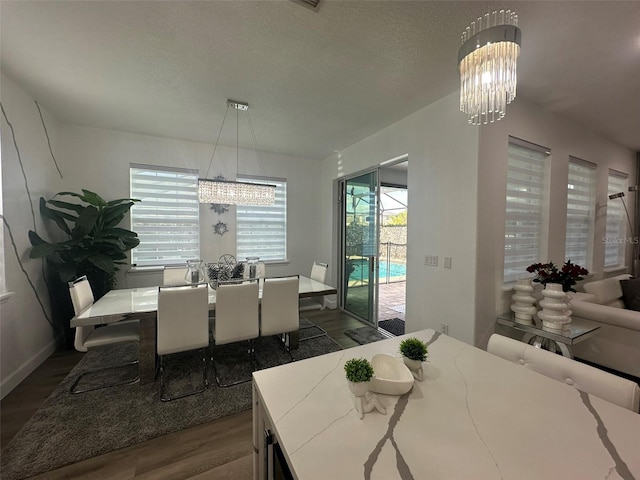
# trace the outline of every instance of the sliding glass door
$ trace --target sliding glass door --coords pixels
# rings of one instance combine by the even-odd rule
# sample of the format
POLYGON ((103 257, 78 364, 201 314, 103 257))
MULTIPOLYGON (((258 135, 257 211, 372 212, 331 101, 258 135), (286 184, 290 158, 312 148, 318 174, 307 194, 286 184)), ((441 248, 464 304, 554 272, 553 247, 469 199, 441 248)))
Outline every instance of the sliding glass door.
POLYGON ((373 324, 377 324, 376 300, 377 294, 378 212, 377 208, 378 172, 376 170, 345 180, 341 181, 342 217, 342 272, 343 276, 342 303, 344 310, 360 319, 373 324))

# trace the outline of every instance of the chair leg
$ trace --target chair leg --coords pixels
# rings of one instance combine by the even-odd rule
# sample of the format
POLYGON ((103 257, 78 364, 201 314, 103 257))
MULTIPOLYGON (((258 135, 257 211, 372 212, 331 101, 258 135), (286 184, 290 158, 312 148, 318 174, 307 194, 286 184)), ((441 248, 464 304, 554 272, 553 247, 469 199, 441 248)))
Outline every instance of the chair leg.
POLYGON ((327 332, 321 327, 317 325, 307 325, 309 326, 304 326, 299 328, 299 331, 310 329, 312 328, 319 329, 322 333, 315 335, 299 339, 299 343, 300 342, 306 341, 322 337, 327 335, 327 332))
POLYGON ((161 379, 160 396, 162 402, 167 402, 183 398, 201 393, 208 389, 209 384, 208 379, 207 358, 206 349, 200 349, 202 356, 203 367, 202 369, 203 375, 201 387, 195 390, 178 394, 171 397, 165 395, 165 387, 164 362, 164 357, 160 356, 160 375, 161 379))
POLYGON ((115 370, 134 365, 139 364, 138 360, 125 364, 110 367, 106 367, 85 372, 78 376, 70 388, 70 394, 79 394, 106 388, 135 383, 139 381, 139 376, 137 375, 134 379, 102 385, 95 387, 83 389, 76 389, 79 383, 83 377, 100 372, 110 370, 115 370))
MULTIPOLYGON (((229 383, 223 384, 220 379, 216 366, 214 359, 214 355, 212 352, 211 361, 212 367, 214 372, 214 376, 216 380, 217 385, 222 388, 225 388, 241 384, 246 383, 252 380, 251 375, 248 379, 244 379, 229 383)), ((255 354, 253 340, 248 340, 249 343, 247 351, 252 368, 252 371, 258 370, 259 366, 255 354)))

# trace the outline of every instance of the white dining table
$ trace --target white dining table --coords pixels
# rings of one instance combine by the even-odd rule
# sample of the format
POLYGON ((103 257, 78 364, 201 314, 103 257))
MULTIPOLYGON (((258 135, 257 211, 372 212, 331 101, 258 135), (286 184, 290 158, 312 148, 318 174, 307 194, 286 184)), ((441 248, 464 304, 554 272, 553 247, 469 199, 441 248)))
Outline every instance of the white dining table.
MULTIPOLYGON (((72 328, 80 326, 100 325, 132 320, 140 320, 139 362, 140 384, 154 383, 156 370, 156 347, 158 291, 159 286, 149 287, 111 290, 87 309, 71 319, 70 324, 72 328)), ((299 298, 336 294, 336 288, 300 275, 299 280, 299 298)), ((210 310, 215 310, 216 296, 216 290, 209 287, 208 291, 210 310)), ((262 287, 258 294, 262 295, 262 287)))
POLYGON ((567 480, 640 479, 640 415, 432 330, 422 331, 256 372, 253 377, 254 480, 266 479, 272 461, 269 452, 276 444, 294 479, 305 480, 345 479, 526 480, 556 479, 567 480), (356 410, 345 378, 344 365, 348 359, 359 357, 370 359, 378 352, 399 356, 399 342, 414 335, 428 344, 429 356, 424 366, 424 381, 414 383, 412 390, 402 396, 376 395, 386 410, 386 416, 375 410, 361 418, 356 410))

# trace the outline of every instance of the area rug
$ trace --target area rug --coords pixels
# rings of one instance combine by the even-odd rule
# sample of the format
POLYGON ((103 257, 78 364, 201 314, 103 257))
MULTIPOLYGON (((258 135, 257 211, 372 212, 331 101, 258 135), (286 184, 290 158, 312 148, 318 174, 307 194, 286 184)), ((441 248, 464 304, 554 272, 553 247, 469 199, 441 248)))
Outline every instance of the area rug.
MULTIPOLYGON (((80 373, 107 364, 122 364, 137 357, 137 344, 129 343, 95 349, 88 352, 39 409, 3 450, 1 476, 4 480, 25 478, 118 449, 246 410, 251 408, 251 381, 227 389, 216 386, 213 370, 208 371, 209 389, 203 393, 166 403, 159 400, 159 383, 142 386, 138 384, 126 385, 75 395, 69 393, 70 386, 80 373)), ((172 395, 191 389, 191 384, 202 382, 201 359, 197 353, 166 358, 165 369, 167 394, 172 395), (185 375, 184 368, 188 368, 189 375, 185 375)), ((225 383, 251 376, 251 364, 245 348, 236 344, 214 348, 217 369, 225 383)), ((290 362, 291 358, 277 337, 264 337, 255 341, 255 356, 260 369, 290 362)), ((339 350, 340 346, 327 335, 301 342, 298 349, 292 351, 293 360, 299 360, 339 350)), ((301 319, 301 326, 310 325, 306 319, 301 319)))
POLYGON ((383 329, 397 336, 405 334, 405 321, 401 319, 397 318, 393 318, 391 319, 378 322, 378 326, 383 329))
POLYGON ((366 326, 347 330, 343 333, 361 345, 378 341, 383 340, 390 338, 384 335, 372 327, 366 326))

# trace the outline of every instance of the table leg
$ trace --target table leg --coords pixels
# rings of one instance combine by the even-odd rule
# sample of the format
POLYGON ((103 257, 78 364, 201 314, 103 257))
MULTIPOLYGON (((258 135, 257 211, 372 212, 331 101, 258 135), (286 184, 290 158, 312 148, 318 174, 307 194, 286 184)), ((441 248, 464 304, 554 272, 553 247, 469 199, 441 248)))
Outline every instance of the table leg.
POLYGON ((139 376, 141 385, 148 384, 155 382, 156 370, 156 337, 157 333, 156 312, 142 314, 136 316, 139 318, 140 326, 139 355, 139 376))

